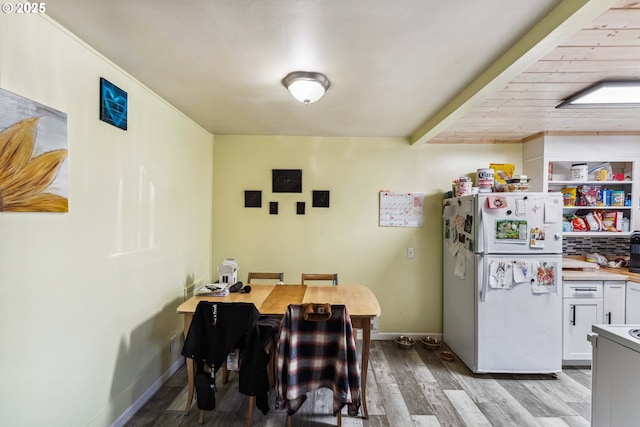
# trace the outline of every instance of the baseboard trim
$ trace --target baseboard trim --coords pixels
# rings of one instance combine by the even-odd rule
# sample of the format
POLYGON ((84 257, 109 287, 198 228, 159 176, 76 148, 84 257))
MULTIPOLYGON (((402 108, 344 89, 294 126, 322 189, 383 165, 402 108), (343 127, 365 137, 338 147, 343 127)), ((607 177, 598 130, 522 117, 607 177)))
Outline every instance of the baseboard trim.
POLYGON ((121 427, 134 416, 137 411, 161 388, 163 384, 169 380, 173 374, 177 372, 185 362, 185 357, 179 357, 162 376, 157 379, 153 384, 120 415, 109 427, 121 427))

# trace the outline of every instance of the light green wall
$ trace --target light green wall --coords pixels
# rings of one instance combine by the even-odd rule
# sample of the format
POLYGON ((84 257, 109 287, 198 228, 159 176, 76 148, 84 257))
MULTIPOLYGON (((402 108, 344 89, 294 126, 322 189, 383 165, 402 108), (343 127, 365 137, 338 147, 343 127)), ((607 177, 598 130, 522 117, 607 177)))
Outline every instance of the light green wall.
POLYGON ((490 161, 521 164, 521 145, 457 145, 411 146, 403 139, 216 136, 214 149, 213 137, 132 78, 46 17, 0 13, 0 87, 68 114, 69 214, 0 214, 0 331, 2 336, 0 398, 0 425, 23 426, 107 426, 131 407, 180 358, 168 350, 169 337, 180 333, 183 319, 174 310, 182 298, 184 284, 216 278, 214 266, 229 256, 239 259, 242 280, 249 270, 285 270, 287 280, 296 282, 302 272, 338 271, 342 285, 358 282, 371 287, 381 301, 383 313, 379 326, 382 332, 439 332, 441 328, 440 215, 441 193, 449 188, 451 179, 486 166, 490 161), (425 226, 421 228, 378 228, 378 190, 425 192, 425 226), (129 130, 125 132, 98 121, 98 80, 101 75, 129 92, 129 130), (275 194, 270 193, 272 168, 303 168, 303 194, 275 194), (331 190, 331 209, 319 209, 310 207, 311 189, 331 190), (243 190, 263 190, 263 209, 243 209, 243 190), (280 215, 271 217, 266 206, 270 200, 280 201, 280 215), (307 201, 307 215, 294 214, 295 201, 307 201), (406 260, 406 247, 416 248, 416 259, 406 260))
POLYGON ((0 14, 0 87, 68 114, 69 214, 26 213, 0 213, 0 372, 0 426, 108 426, 182 358, 169 352, 169 338, 182 332, 182 318, 175 313, 186 283, 210 276, 213 137, 164 101, 47 18, 33 15, 0 14), (99 80, 101 75, 124 89, 129 95, 129 130, 125 132, 98 120, 99 80))
POLYGON ((475 174, 476 168, 487 167, 490 162, 516 164, 516 174, 521 172, 522 144, 498 145, 434 145, 412 146, 403 138, 336 138, 237 136, 215 136, 213 186, 213 266, 219 265, 225 258, 237 258, 241 280, 245 281, 248 271, 284 271, 287 283, 299 283, 301 273, 338 272, 341 285, 362 284, 371 288, 381 303, 382 311, 379 327, 381 333, 441 333, 441 205, 443 193, 451 188, 451 179, 462 175, 475 174), (421 192, 425 193, 424 228, 378 227, 379 193, 381 189, 406 192, 421 192), (271 169, 302 169, 303 193, 271 193, 271 169), (311 190, 330 190, 330 209, 311 207, 311 190), (262 208, 244 208, 244 190, 262 190, 262 208), (306 215, 295 215, 296 201, 306 201, 306 215), (279 215, 269 215, 269 201, 279 201, 279 215), (415 259, 406 259, 406 247, 415 247, 415 259))

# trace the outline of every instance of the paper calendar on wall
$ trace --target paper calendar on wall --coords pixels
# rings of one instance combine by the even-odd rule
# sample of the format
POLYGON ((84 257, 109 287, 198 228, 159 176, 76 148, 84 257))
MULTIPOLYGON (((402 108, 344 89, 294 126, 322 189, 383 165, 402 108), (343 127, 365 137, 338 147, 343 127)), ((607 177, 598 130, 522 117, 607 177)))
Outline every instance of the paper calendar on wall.
POLYGON ((379 226, 414 227, 423 227, 423 193, 406 193, 382 191, 380 194, 380 199, 379 226))

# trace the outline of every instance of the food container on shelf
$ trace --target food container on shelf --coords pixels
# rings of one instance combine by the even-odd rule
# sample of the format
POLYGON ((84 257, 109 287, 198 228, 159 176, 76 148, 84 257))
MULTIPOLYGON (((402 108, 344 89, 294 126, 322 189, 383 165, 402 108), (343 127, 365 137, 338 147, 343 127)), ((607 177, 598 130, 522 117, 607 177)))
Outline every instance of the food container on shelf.
POLYGON ((570 179, 573 181, 587 181, 588 177, 588 167, 586 163, 579 163, 577 164, 572 164, 570 170, 570 179))
POLYGON ((606 189, 601 189, 598 194, 598 198, 597 205, 600 206, 610 206, 611 204, 611 198, 612 190, 606 189))
POLYGON ((561 189, 561 191, 563 195, 563 205, 566 206, 575 206, 577 197, 577 189, 576 185, 571 187, 565 187, 561 189))
POLYGON ((611 194, 611 206, 624 206, 625 200, 625 192, 620 190, 613 190, 611 194))

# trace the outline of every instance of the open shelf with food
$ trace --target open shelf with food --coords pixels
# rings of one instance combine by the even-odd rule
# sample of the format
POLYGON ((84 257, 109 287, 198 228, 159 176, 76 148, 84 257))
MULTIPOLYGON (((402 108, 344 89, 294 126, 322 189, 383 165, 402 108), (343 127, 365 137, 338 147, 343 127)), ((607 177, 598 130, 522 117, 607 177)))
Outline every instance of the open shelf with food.
POLYGON ((548 191, 562 191, 564 204, 563 213, 564 218, 563 229, 563 234, 573 236, 620 236, 629 235, 631 229, 633 180, 632 179, 633 162, 610 162, 594 161, 590 162, 550 161, 548 165, 548 191))
POLYGON ((597 218, 596 228, 584 230, 563 229, 563 236, 597 237, 601 236, 624 237, 640 227, 640 169, 640 135, 630 134, 562 134, 540 133, 525 140, 523 150, 523 169, 526 175, 531 178, 531 191, 554 192, 562 192, 569 200, 563 211, 563 215, 570 221, 573 215, 581 216, 583 221, 587 221, 587 215, 605 215, 610 225, 613 215, 618 222, 614 227, 597 228, 603 218, 597 218))

